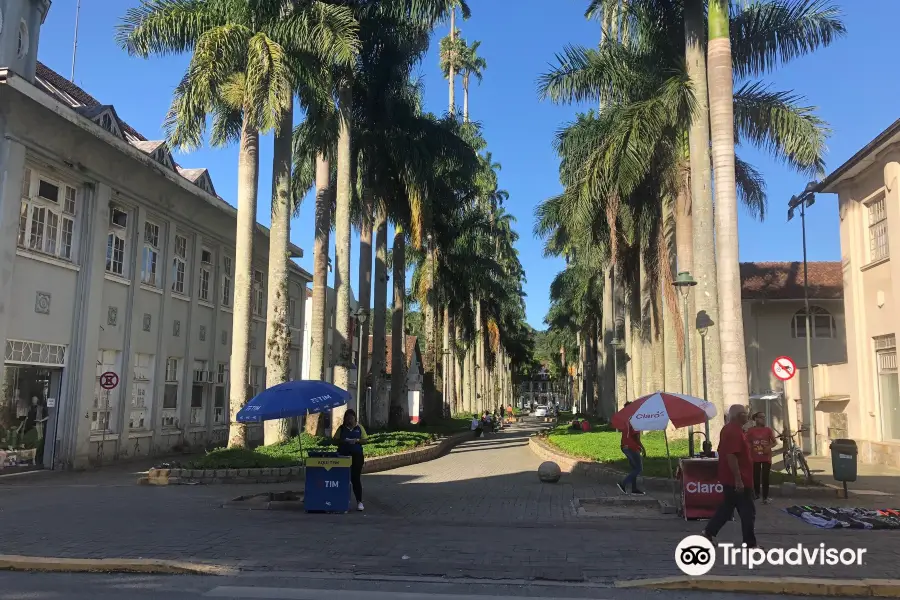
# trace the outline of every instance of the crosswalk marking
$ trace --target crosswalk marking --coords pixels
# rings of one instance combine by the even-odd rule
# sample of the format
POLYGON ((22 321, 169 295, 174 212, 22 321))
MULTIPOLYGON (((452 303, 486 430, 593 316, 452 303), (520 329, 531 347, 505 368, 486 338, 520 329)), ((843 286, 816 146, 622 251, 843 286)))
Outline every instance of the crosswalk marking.
MULTIPOLYGON (((534 600, 535 597, 487 595, 469 595, 410 592, 385 592, 375 591, 314 589, 220 586, 209 591, 203 596, 214 598, 225 598, 247 600, 356 600, 362 596, 369 600, 534 600)), ((541 600, 577 600, 570 598, 557 597, 549 598, 543 596, 541 600)))

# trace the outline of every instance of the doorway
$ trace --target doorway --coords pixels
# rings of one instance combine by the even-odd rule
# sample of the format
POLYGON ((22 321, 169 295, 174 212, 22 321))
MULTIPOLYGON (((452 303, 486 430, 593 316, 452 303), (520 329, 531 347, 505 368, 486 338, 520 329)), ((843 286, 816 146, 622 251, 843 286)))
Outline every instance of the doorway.
POLYGON ((52 469, 56 458, 57 425, 59 410, 59 394, 61 387, 63 368, 23 365, 5 365, 0 398, 0 472, 6 472, 45 468, 52 469))

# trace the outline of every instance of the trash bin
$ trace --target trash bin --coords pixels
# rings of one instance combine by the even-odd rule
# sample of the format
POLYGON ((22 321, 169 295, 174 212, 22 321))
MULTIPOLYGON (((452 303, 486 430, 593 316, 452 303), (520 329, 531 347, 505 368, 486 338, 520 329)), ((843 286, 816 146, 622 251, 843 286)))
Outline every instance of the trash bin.
POLYGON ((306 461, 305 476, 305 487, 304 508, 306 512, 318 512, 343 513, 349 511, 351 490, 350 481, 351 458, 334 453, 316 452, 310 452, 306 461))
POLYGON ((855 441, 848 439, 836 439, 831 442, 830 447, 832 462, 833 476, 836 481, 843 482, 855 482, 857 478, 857 469, 858 449, 855 441))

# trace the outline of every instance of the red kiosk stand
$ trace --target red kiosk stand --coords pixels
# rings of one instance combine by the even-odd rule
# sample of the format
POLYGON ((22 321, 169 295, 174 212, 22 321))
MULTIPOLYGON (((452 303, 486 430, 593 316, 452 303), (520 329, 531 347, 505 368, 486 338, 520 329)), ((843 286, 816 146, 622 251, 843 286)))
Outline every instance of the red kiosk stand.
POLYGON ((680 460, 677 477, 681 491, 682 509, 685 520, 698 519, 710 519, 723 499, 723 487, 718 478, 718 458, 692 458, 680 460))

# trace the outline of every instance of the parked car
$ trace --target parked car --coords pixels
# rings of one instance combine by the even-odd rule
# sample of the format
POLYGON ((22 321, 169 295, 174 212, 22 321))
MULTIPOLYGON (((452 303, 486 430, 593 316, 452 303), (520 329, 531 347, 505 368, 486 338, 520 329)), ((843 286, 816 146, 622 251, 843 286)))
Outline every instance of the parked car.
POLYGON ((532 416, 539 417, 546 417, 548 414, 548 410, 547 406, 539 405, 535 409, 532 416))

